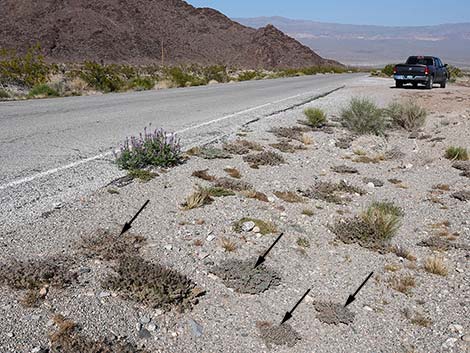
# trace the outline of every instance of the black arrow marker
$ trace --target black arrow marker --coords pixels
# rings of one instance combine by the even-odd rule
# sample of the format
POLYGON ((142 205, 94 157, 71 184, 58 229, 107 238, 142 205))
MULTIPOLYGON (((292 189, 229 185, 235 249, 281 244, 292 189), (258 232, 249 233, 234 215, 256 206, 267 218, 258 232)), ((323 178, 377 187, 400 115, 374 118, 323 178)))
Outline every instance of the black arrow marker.
POLYGON ((371 272, 368 276, 356 291, 353 295, 349 295, 349 296, 344 306, 345 307, 346 307, 354 301, 357 294, 362 288, 365 284, 370 278, 373 274, 373 272, 371 272))
POLYGON ((292 309, 290 312, 286 312, 286 313, 281 323, 281 325, 287 321, 291 318, 292 318, 292 314, 298 306, 304 299, 310 291, 312 289, 308 289, 302 297, 296 304, 292 309))
POLYGON ((134 221, 147 205, 149 202, 149 200, 148 199, 140 209, 130 221, 125 223, 122 230, 120 235, 122 235, 126 232, 131 228, 132 224, 134 221))
POLYGON ((285 233, 281 233, 278 237, 266 252, 261 256, 259 256, 254 268, 256 268, 265 261, 265 258, 275 245, 280 239, 283 235, 285 233))

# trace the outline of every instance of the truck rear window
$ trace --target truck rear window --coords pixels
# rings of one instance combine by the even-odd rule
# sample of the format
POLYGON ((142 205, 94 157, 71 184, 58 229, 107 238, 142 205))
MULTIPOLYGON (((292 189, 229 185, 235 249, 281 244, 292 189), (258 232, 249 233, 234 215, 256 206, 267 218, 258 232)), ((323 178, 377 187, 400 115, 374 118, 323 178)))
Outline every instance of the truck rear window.
POLYGON ((411 57, 407 60, 406 64, 415 65, 423 65, 432 66, 433 64, 433 59, 431 58, 415 57, 411 57))

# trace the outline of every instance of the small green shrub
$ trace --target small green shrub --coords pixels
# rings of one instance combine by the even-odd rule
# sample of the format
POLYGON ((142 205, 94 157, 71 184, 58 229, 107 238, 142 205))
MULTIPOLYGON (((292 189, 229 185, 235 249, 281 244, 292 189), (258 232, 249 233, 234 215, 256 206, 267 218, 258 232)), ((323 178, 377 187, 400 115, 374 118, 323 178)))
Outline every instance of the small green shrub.
POLYGON ((0 89, 0 99, 3 99, 10 98, 10 94, 5 90, 4 89, 0 89))
POLYGON ((368 134, 383 135, 388 124, 387 120, 382 109, 381 109, 371 100, 367 98, 358 98, 356 97, 351 99, 348 107, 344 108, 341 113, 341 124, 350 130, 359 134, 368 134))
POLYGON ((455 82, 457 78, 463 77, 464 76, 464 72, 459 68, 452 65, 448 65, 447 69, 449 74, 449 81, 451 82, 455 82))
POLYGON ((238 77, 238 81, 247 81, 257 79, 259 75, 259 72, 255 71, 245 71, 241 73, 240 73, 238 77))
POLYGON ((322 126, 326 123, 327 119, 327 115, 326 114, 322 109, 318 108, 308 108, 304 110, 304 113, 307 118, 307 124, 310 126, 317 128, 322 126))
POLYGON ((220 65, 214 65, 212 66, 206 67, 202 69, 202 72, 206 82, 215 81, 220 82, 218 83, 228 82, 230 78, 229 77, 226 66, 220 65))
POLYGON ((389 77, 393 75, 393 71, 394 71, 395 64, 389 64, 385 66, 381 71, 384 75, 389 76, 389 77))
POLYGON ((157 129, 149 133, 145 127, 143 134, 136 137, 127 138, 124 143, 120 146, 120 150, 116 154, 116 162, 121 168, 131 170, 141 169, 149 166, 168 167, 176 165, 181 162, 181 149, 179 141, 175 134, 167 133, 162 129, 157 129))
POLYGON ((0 82, 23 85, 27 87, 32 87, 46 82, 48 77, 54 67, 46 63, 42 54, 40 46, 37 45, 30 48, 24 55, 19 55, 14 51, 4 50, 6 49, 0 50, 0 82))
POLYGON ((204 85, 208 83, 205 79, 201 78, 195 74, 187 71, 180 67, 172 67, 165 70, 165 75, 179 87, 196 86, 204 85))
POLYGON ((139 76, 132 79, 131 80, 129 86, 131 86, 129 87, 138 91, 149 90, 153 89, 155 85, 155 81, 152 78, 148 77, 143 77, 139 76))
POLYGON ((35 97, 57 97, 60 95, 58 91, 46 84, 41 84, 33 87, 30 91, 28 95, 28 96, 32 98, 35 97))
POLYGON ((130 170, 128 175, 133 179, 138 179, 142 182, 147 182, 151 180, 157 176, 157 174, 147 170, 143 169, 132 169, 134 170, 130 170))
POLYGON ((464 160, 464 161, 469 159, 468 154, 468 152, 466 148, 462 147, 450 146, 446 151, 445 156, 447 159, 454 160, 464 160))
POLYGON ((79 74, 80 78, 82 79, 89 85, 95 89, 106 93, 119 91, 123 89, 125 84, 124 80, 120 76, 116 66, 112 65, 101 65, 95 62, 87 61, 84 65, 82 69, 79 74))
POLYGON ((409 100, 408 102, 402 103, 395 102, 389 105, 385 111, 386 115, 391 118, 393 124, 401 127, 409 131, 415 130, 423 126, 426 120, 427 114, 426 110, 414 102, 409 100))

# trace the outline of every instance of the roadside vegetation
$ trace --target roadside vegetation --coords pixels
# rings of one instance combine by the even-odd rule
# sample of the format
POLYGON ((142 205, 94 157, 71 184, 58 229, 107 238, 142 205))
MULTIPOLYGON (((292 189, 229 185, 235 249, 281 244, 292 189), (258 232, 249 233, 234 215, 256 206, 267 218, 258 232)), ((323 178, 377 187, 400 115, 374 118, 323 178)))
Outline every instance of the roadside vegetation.
POLYGON ((163 67, 158 65, 138 66, 107 64, 88 61, 81 64, 50 64, 45 61, 40 45, 32 46, 24 55, 10 50, 0 50, 0 99, 19 99, 69 96, 91 94, 98 92, 104 93, 147 90, 180 87, 187 87, 230 82, 254 80, 332 73, 343 73, 355 70, 342 67, 330 66, 307 67, 296 69, 282 69, 273 71, 261 70, 244 70, 218 65, 206 66, 194 65, 163 67), (40 87, 42 91, 38 92, 36 87, 40 87))

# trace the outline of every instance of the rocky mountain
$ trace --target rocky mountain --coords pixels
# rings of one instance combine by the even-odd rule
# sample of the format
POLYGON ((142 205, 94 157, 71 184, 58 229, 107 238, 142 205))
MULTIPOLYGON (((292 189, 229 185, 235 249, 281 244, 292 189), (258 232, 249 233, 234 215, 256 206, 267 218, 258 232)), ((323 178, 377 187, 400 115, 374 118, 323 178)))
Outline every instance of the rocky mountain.
POLYGON ((78 62, 90 60, 118 63, 142 64, 159 63, 163 59, 164 64, 200 64, 204 65, 219 64, 242 68, 289 68, 333 64, 338 63, 324 59, 307 47, 270 25, 255 29, 239 24, 217 11, 209 8, 196 8, 181 0, 46 0, 39 1, 22 0, 0 0, 0 48, 13 48, 22 51, 39 42, 47 58, 56 62, 78 62))
POLYGON ((432 26, 398 27, 326 23, 304 20, 297 20, 280 17, 261 17, 257 18, 235 19, 245 25, 258 28, 270 23, 314 50, 320 54, 329 57, 334 57, 344 63, 355 65, 378 65, 403 61, 407 56, 415 54, 432 55, 440 56, 447 62, 466 67, 470 67, 470 23, 452 24, 447 24, 432 26))

